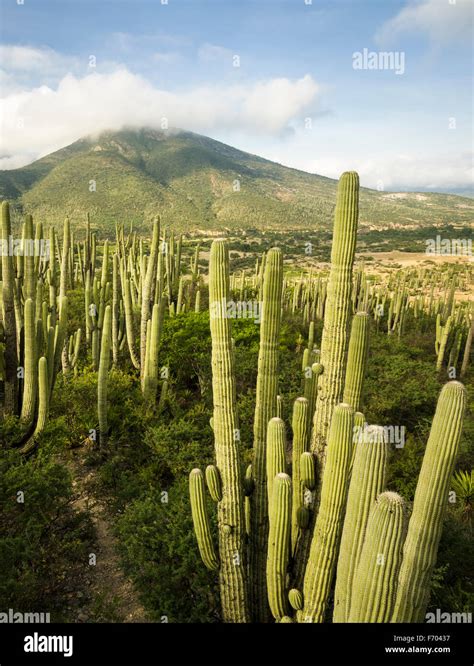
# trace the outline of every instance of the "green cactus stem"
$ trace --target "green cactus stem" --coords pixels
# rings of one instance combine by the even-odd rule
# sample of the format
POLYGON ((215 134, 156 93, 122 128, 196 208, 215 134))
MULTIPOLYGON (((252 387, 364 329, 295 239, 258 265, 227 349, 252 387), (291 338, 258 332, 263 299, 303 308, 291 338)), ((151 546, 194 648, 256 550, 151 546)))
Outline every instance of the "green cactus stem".
POLYGON ((347 622, 351 603, 351 596, 355 572, 359 560, 370 510, 379 494, 383 491, 385 484, 387 464, 389 450, 383 426, 370 426, 359 431, 360 425, 354 425, 354 449, 353 464, 338 560, 334 602, 333 622, 347 622))
POLYGON ((268 600, 272 614, 277 621, 286 615, 288 610, 288 605, 286 589, 286 581, 289 556, 291 528, 291 479, 286 473, 278 473, 275 478, 272 485, 272 497, 269 514, 269 526, 268 553, 266 571, 267 578, 268 600))
POLYGON ((403 544, 406 533, 406 517, 404 501, 396 492, 385 492, 379 495, 371 510, 367 524, 364 542, 354 579, 348 622, 377 623, 385 623, 390 621, 395 599, 398 573, 401 565, 403 544))
POLYGON ((218 520, 220 567, 219 575, 223 618, 225 622, 247 622, 249 618, 247 602, 246 561, 244 544, 246 539, 243 494, 239 445, 240 433, 237 420, 234 357, 231 338, 230 320, 222 310, 222 303, 227 303, 229 291, 229 262, 226 241, 217 240, 212 243, 210 257, 209 282, 210 322, 212 349, 211 362, 212 368, 213 406, 213 425, 216 465, 219 470, 222 481, 222 499, 218 504, 218 520))
POLYGON ((357 312, 353 318, 349 343, 343 399, 343 402, 351 405, 355 411, 359 411, 361 406, 361 399, 366 362, 367 358, 369 338, 369 325, 370 321, 369 316, 366 312, 357 312))
POLYGON ((251 499, 250 569, 251 596, 254 619, 258 622, 266 622, 269 618, 266 588, 266 557, 268 533, 268 504, 266 474, 266 438, 268 421, 277 414, 279 337, 280 331, 282 290, 283 280, 283 264, 281 250, 272 247, 263 261, 259 271, 265 265, 263 284, 260 289, 263 296, 261 310, 260 338, 254 424, 253 475, 255 486, 251 499))
POLYGON ((204 478, 200 469, 196 468, 191 471, 189 478, 189 489, 193 523, 200 554, 203 562, 206 567, 211 570, 216 570, 219 566, 218 560, 212 538, 205 496, 205 491, 204 478))
POLYGON ((304 580, 304 608, 297 617, 302 622, 323 622, 337 559, 337 555, 347 497, 349 474, 353 442, 353 422, 354 412, 349 405, 341 403, 334 409, 328 441, 326 465, 322 482, 320 504, 313 535, 304 580))
POLYGON ((466 403, 466 392, 462 383, 452 380, 444 386, 440 394, 423 460, 415 494, 412 512, 403 551, 403 559, 399 575, 397 594, 392 622, 423 622, 430 593, 431 577, 435 563, 445 515, 450 481, 458 452, 466 403))
POLYGON ((100 359, 98 375, 98 412, 100 439, 101 445, 105 443, 108 429, 107 408, 108 375, 110 362, 111 342, 111 307, 109 304, 105 309, 102 333, 100 355, 100 359))

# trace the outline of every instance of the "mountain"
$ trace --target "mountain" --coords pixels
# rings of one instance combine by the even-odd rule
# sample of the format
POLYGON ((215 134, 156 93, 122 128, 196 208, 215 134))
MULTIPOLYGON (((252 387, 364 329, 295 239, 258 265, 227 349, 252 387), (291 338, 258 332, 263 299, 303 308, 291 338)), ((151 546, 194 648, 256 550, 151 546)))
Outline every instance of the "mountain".
MULTIPOLYGON (((294 228, 331 227, 337 181, 283 166, 197 134, 179 130, 166 132, 144 128, 103 133, 96 137, 86 137, 27 166, 18 169, 0 171, 0 197, 13 200, 16 213, 29 213, 46 223, 59 223, 67 214, 73 223, 82 224, 86 213, 90 213, 95 227, 107 231, 118 221, 128 223, 140 228, 159 212, 164 222, 179 230, 218 230, 224 228, 289 229, 294 228)), ((360 227, 380 230, 391 228, 419 228, 423 226, 467 225, 473 220, 474 200, 453 195, 432 193, 388 193, 362 188, 360 202, 360 227)))

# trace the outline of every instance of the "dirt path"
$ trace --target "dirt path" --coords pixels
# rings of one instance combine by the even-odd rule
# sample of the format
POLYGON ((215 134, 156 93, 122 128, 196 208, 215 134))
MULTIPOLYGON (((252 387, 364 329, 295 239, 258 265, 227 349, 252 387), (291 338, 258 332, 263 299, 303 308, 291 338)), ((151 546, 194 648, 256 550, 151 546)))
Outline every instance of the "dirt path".
POLYGON ((78 592, 69 608, 74 622, 129 622, 134 623, 147 622, 146 612, 140 601, 131 581, 126 577, 121 567, 116 538, 112 530, 110 512, 105 502, 96 494, 96 472, 84 464, 84 452, 79 449, 74 451, 73 457, 68 463, 73 479, 73 487, 74 493, 73 506, 76 510, 88 512, 94 527, 96 541, 90 550, 95 557, 95 565, 90 565, 81 582, 82 592, 78 592))

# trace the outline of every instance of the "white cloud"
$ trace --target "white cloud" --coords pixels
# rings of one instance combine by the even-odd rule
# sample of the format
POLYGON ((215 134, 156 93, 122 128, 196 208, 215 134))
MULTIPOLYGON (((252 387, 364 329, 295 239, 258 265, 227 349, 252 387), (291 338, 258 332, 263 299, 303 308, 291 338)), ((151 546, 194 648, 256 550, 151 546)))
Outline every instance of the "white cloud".
POLYGON ((430 189, 434 190, 472 186, 474 176, 472 158, 472 154, 466 153, 461 156, 453 154, 432 154, 421 158, 412 154, 391 154, 381 153, 368 156, 361 156, 351 155, 336 157, 329 155, 321 155, 317 160, 305 161, 302 168, 310 172, 334 178, 338 178, 343 171, 354 169, 359 173, 362 185, 376 189, 380 187, 385 190, 407 189, 411 190, 422 189, 430 189))
POLYGON ((3 157, 4 168, 22 165, 71 143, 82 136, 108 129, 118 129, 124 126, 160 126, 162 118, 166 118, 169 126, 202 132, 241 130, 248 133, 274 135, 284 131, 295 116, 300 116, 309 105, 314 105, 318 92, 318 85, 309 74, 298 80, 276 79, 253 83, 222 86, 203 86, 176 93, 158 89, 145 79, 123 68, 107 74, 95 73, 80 78, 69 73, 54 87, 44 85, 35 89, 9 92, 1 102, 1 121, 2 125, 0 153, 3 157))
POLYGON ((4 70, 19 77, 26 74, 39 75, 44 79, 51 76, 59 75, 63 75, 69 71, 76 70, 80 66, 80 62, 77 58, 60 54, 53 50, 47 47, 38 48, 29 46, 0 45, 0 61, 4 70))
POLYGON ((200 61, 207 62, 217 61, 226 62, 231 62, 232 57, 234 54, 230 49, 217 45, 209 43, 204 43, 198 50, 198 57, 200 61))
POLYGON ((447 0, 409 0, 408 4, 395 16, 383 24, 376 33, 375 38, 376 42, 382 45, 394 42, 401 35, 407 33, 416 33, 425 32, 433 42, 438 43, 462 39, 470 39, 472 32, 473 8, 472 0, 456 0, 452 3, 447 0))

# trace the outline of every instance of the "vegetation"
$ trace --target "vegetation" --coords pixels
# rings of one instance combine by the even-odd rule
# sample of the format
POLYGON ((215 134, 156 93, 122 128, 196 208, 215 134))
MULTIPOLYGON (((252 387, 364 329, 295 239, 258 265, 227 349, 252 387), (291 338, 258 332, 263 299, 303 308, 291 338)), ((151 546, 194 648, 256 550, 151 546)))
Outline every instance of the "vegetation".
MULTIPOLYGON (((256 245, 252 268, 240 264, 232 274, 227 240, 191 242, 166 230, 157 217, 149 240, 117 223, 115 238, 101 242, 87 219, 86 231, 63 224, 63 240, 27 215, 22 229, 24 249, 33 240, 50 239, 50 256, 2 255, 2 320, 0 360, 3 416, 0 434, 0 564, 2 597, 9 606, 46 610, 69 622, 78 619, 63 594, 86 576, 96 536, 88 511, 73 505, 78 460, 95 479, 94 494, 105 502, 124 570, 133 581, 150 621, 201 622, 416 621, 432 608, 461 612, 469 609, 473 593, 467 554, 471 548, 473 406, 471 352, 473 310, 465 295, 472 289, 472 266, 461 263, 372 272, 355 260, 359 192, 357 175, 350 173, 340 179, 330 269, 297 271, 285 262, 284 251, 256 245)), ((9 204, 2 204, 3 239, 11 235, 9 204)))

